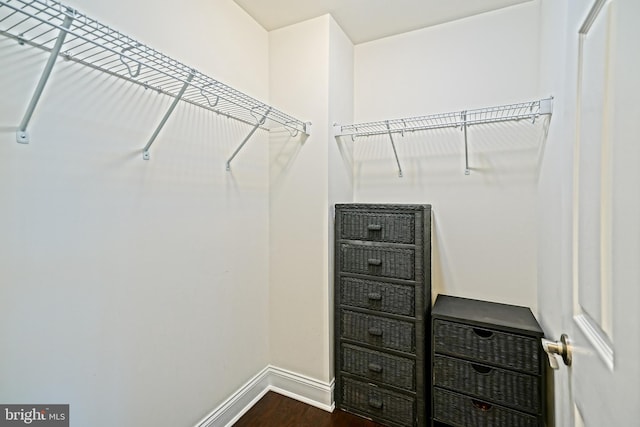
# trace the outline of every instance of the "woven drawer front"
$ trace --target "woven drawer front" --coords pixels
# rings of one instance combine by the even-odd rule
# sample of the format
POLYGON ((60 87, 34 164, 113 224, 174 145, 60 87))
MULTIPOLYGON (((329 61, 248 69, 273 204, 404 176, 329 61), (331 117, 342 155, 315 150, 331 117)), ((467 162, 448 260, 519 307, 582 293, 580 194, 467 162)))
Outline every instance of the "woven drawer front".
POLYGON ((343 344, 341 365, 343 371, 386 384, 413 391, 415 390, 415 360, 395 356, 372 350, 362 348, 346 344, 343 344))
POLYGON ((467 325, 445 321, 439 319, 434 321, 434 337, 435 351, 441 353, 468 358, 482 362, 511 368, 535 374, 539 373, 540 366, 539 359, 539 348, 540 344, 536 338, 477 328, 467 325))
POLYGON ((405 426, 413 426, 415 417, 415 400, 414 398, 369 384, 347 378, 343 378, 342 387, 343 405, 390 421, 397 424, 405 426))
POLYGON ((434 386, 439 386, 471 395, 493 402, 536 414, 540 411, 539 378, 535 376, 494 368, 440 355, 435 355, 433 368, 434 386))
POLYGON ((394 248, 375 246, 351 244, 341 244, 341 268, 343 272, 365 274, 386 277, 413 280, 415 275, 415 249, 394 248))
POLYGON ((377 346, 411 353, 415 353, 415 326, 412 322, 407 322, 354 312, 346 310, 342 310, 341 315, 341 337, 345 339, 349 339, 377 346))
POLYGON ((384 242, 402 243, 413 244, 415 240, 415 215, 407 213, 377 213, 355 212, 341 212, 341 234, 339 238, 349 240, 364 240, 384 242))
POLYGON ((534 416, 509 409, 483 401, 473 399, 467 396, 451 392, 434 387, 434 419, 438 420, 457 427, 538 427, 538 419, 534 416))
POLYGON ((410 316, 415 316, 415 296, 416 288, 412 285, 404 285, 373 281, 354 278, 341 278, 340 296, 341 304, 346 305, 389 313, 410 316))

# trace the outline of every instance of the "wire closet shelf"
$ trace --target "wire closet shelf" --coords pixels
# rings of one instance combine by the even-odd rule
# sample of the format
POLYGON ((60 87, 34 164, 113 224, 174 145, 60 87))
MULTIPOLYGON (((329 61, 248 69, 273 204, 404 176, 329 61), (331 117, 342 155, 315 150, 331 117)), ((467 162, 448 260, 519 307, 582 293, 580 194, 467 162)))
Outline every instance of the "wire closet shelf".
POLYGON ((450 128, 460 128, 464 133, 465 157, 465 174, 469 174, 467 126, 511 121, 530 120, 533 124, 540 116, 552 114, 553 106, 553 96, 545 99, 519 103, 452 112, 372 122, 342 125, 334 124, 334 133, 336 137, 350 136, 354 140, 358 137, 366 137, 378 135, 388 135, 391 143, 398 168, 400 177, 402 177, 402 169, 398 157, 393 137, 394 133, 403 136, 407 133, 437 129, 450 128))
POLYGON ((407 118, 394 119, 382 121, 343 125, 337 125, 336 136, 343 136, 362 137, 387 134, 391 133, 402 134, 412 132, 453 127, 461 127, 465 126, 527 119, 533 122, 541 115, 551 114, 553 97, 546 99, 491 107, 407 118))
POLYGON ((55 0, 0 0, 0 34, 16 40, 20 44, 33 46, 51 53, 52 63, 59 56, 144 87, 189 103, 256 127, 247 138, 258 128, 268 130, 280 126, 286 128, 293 136, 300 132, 308 134, 310 123, 304 122, 264 103, 192 68, 154 49, 55 0))

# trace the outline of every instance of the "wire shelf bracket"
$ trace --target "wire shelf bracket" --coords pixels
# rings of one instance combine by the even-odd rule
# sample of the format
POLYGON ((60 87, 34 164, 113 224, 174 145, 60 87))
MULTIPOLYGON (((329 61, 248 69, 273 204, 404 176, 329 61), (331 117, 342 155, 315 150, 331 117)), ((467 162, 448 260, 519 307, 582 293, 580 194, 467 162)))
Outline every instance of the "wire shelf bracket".
POLYGON ((20 45, 35 47, 50 53, 48 60, 17 133, 17 142, 29 143, 27 128, 58 56, 98 71, 171 97, 174 101, 143 149, 143 159, 150 159, 149 150, 176 106, 180 101, 194 105, 222 116, 252 126, 252 131, 241 146, 259 129, 269 131, 277 127, 284 127, 293 136, 299 133, 310 134, 310 122, 304 122, 196 70, 154 49, 55 0, 0 0, 0 35, 16 40, 20 45))
POLYGON ((166 123, 168 119, 179 102, 183 96, 194 76, 193 72, 190 73, 182 87, 165 114, 146 145, 143 150, 143 160, 150 160, 150 155, 149 150, 151 146, 157 137, 159 133, 166 123))
POLYGON ((469 175, 470 173, 469 163, 468 148, 467 122, 467 111, 463 111, 461 114, 463 123, 462 127, 464 135, 464 140, 465 162, 465 172, 464 170, 465 175, 469 175))
POLYGON ((271 111, 271 107, 269 107, 264 115, 258 120, 249 133, 244 139, 241 143, 236 149, 226 163, 226 170, 229 171, 231 170, 230 163, 236 156, 246 143, 260 126, 263 125, 266 120, 268 115, 271 111))
POLYGON ((399 177, 403 177, 403 174, 400 162, 397 153, 396 147, 393 139, 393 135, 390 128, 388 121, 387 120, 386 125, 387 129, 393 151, 397 165, 398 169, 398 173, 399 177))
MULTIPOLYGON (((52 49, 39 81, 25 113, 16 133, 16 139, 18 143, 26 144, 30 142, 30 137, 27 128, 46 85, 48 81, 56 61, 58 55, 63 45, 67 35, 67 31, 70 27, 73 20, 73 16, 65 15, 64 19, 54 45, 52 49)), ((25 35, 20 33, 19 37, 23 37, 25 35)))
POLYGON ((399 134, 403 137, 407 133, 446 128, 460 128, 464 137, 465 175, 469 175, 471 171, 469 164, 469 158, 468 127, 477 125, 510 121, 531 120, 532 125, 541 116, 551 116, 553 112, 553 96, 549 98, 527 102, 453 112, 414 117, 345 125, 334 123, 334 137, 351 137, 354 141, 360 137, 368 137, 378 135, 388 135, 390 139, 399 172, 399 177, 403 176, 402 170, 396 149, 393 134, 399 134))

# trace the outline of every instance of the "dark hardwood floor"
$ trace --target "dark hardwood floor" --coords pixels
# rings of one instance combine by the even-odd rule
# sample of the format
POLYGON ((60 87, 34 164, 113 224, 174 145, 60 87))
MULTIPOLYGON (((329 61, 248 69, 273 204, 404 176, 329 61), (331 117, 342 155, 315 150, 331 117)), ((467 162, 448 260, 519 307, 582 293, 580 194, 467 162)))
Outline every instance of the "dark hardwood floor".
POLYGON ((363 418, 338 410, 330 413, 323 410, 297 401, 274 392, 269 392, 235 423, 233 427, 382 427, 381 425, 363 418))

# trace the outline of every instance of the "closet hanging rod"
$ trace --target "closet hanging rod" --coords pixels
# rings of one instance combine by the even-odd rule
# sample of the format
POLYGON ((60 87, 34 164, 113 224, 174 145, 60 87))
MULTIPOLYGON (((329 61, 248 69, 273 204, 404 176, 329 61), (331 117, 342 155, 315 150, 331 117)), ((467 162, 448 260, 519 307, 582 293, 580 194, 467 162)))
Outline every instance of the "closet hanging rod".
POLYGON ((0 34, 15 39, 21 44, 27 44, 52 53, 58 32, 64 31, 67 35, 58 54, 62 57, 155 91, 176 97, 184 85, 189 84, 182 97, 184 101, 232 119, 252 125, 269 110, 268 120, 259 128, 269 130, 276 124, 294 132, 308 133, 309 124, 287 114, 165 55, 154 49, 55 0, 0 0, 0 34), (63 24, 68 17, 73 19, 70 28, 64 28, 63 24))
POLYGON ((528 120, 534 122, 539 116, 552 114, 553 97, 534 101, 446 113, 442 113, 430 115, 373 122, 343 125, 337 124, 334 127, 335 136, 367 137, 365 136, 401 134, 426 130, 466 126, 507 121, 528 120))

